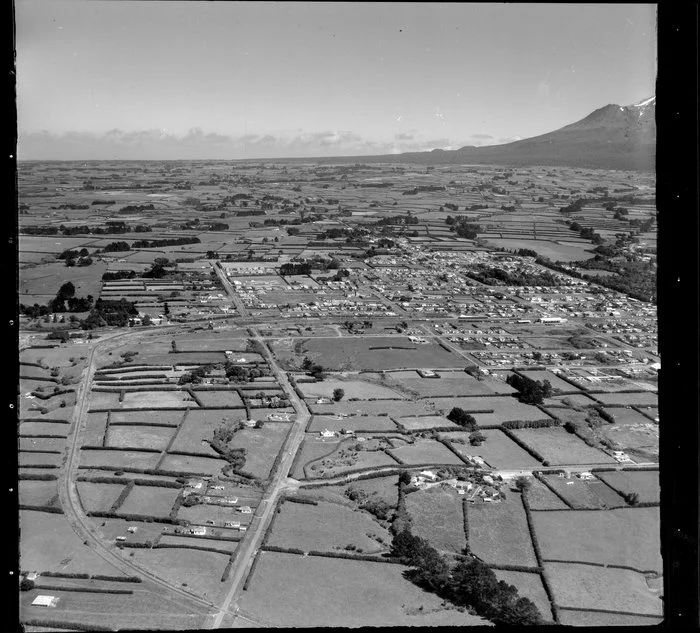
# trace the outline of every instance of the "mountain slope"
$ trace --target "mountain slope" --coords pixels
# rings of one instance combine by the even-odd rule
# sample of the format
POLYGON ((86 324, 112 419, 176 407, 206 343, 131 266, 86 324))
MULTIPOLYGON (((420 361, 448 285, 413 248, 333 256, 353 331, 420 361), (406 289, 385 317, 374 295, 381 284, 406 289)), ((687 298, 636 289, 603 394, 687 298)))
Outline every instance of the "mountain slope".
POLYGON ((655 96, 637 104, 626 106, 610 104, 596 110, 583 119, 552 132, 506 144, 482 147, 469 146, 450 151, 438 150, 382 156, 353 157, 353 161, 374 162, 406 162, 430 164, 487 164, 525 166, 539 165, 550 166, 563 166, 640 171, 653 171, 655 164, 656 127, 655 120, 655 96))

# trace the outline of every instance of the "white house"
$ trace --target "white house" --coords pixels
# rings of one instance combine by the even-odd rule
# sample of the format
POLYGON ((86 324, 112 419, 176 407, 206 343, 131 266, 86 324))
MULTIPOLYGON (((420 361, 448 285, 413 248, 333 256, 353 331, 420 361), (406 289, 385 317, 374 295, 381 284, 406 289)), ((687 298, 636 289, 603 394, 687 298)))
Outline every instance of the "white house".
POLYGON ((207 530, 206 527, 202 526, 196 526, 192 528, 191 529, 191 534, 201 536, 206 535, 207 530))
POLYGON ((335 437, 335 432, 326 429, 320 432, 320 436, 326 438, 330 438, 335 437))
POLYGON ((31 602, 32 606, 54 607, 58 604, 59 598, 54 596, 46 595, 39 595, 31 602))
POLYGON ((252 513, 252 509, 248 506, 241 506, 240 508, 240 512, 244 514, 250 514, 252 513))

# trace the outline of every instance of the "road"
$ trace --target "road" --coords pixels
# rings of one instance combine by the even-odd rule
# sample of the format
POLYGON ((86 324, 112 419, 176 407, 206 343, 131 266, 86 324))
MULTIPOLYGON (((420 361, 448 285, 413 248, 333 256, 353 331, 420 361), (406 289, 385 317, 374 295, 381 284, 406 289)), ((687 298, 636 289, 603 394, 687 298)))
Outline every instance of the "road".
POLYGON ((243 303, 240 297, 233 287, 225 273, 215 260, 209 260, 209 262, 216 273, 229 297, 236 308, 241 318, 249 318, 249 312, 243 303))
MULTIPOLYGON (((60 474, 58 483, 59 499, 66 521, 76 533, 94 552, 126 575, 138 575, 177 595, 181 601, 184 598, 198 606, 203 618, 215 604, 177 585, 168 582, 115 553, 96 533, 95 523, 83 513, 82 506, 78 497, 75 482, 80 453, 80 439, 86 423, 89 402, 88 397, 95 370, 95 355, 114 342, 117 338, 142 336, 149 332, 129 330, 107 335, 99 340, 92 349, 89 354, 84 375, 76 395, 76 404, 73 414, 72 437, 68 444, 68 452, 65 465, 60 474)), ((173 328, 158 328, 162 331, 173 328)))
MULTIPOLYGON (((258 550, 266 529, 269 524, 280 493, 287 487, 287 475, 297 451, 304 438, 304 434, 310 415, 305 403, 299 398, 289 382, 286 374, 278 365, 257 330, 252 330, 255 338, 263 347, 263 354, 278 382, 287 394, 296 413, 294 425, 282 449, 282 457, 278 467, 257 509, 249 527, 238 547, 238 553, 232 573, 229 590, 217 613, 213 617, 213 621, 210 628, 219 628, 226 614, 230 612, 231 605, 237 597, 250 566, 258 550)), ((234 605, 234 613, 238 607, 234 605)))

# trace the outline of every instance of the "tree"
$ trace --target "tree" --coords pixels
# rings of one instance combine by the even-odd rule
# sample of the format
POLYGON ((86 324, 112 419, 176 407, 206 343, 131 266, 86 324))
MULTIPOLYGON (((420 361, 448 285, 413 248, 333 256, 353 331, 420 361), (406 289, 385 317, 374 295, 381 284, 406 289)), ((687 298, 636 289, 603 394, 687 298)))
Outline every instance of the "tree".
POLYGON ((477 425, 475 418, 459 407, 454 407, 447 416, 448 419, 456 424, 465 428, 470 431, 476 431, 477 425))
POLYGON ((530 478, 525 476, 519 476, 515 482, 515 486, 521 493, 526 491, 530 489, 532 485, 532 482, 530 478))
POLYGON ((631 492, 623 495, 623 497, 628 504, 633 505, 633 506, 638 504, 639 502, 639 494, 636 492, 631 492))
POLYGON ((20 583, 20 591, 27 591, 31 590, 35 587, 35 583, 34 581, 24 577, 20 583))
POLYGON ((345 393, 343 389, 341 388, 335 388, 333 392, 333 400, 337 402, 341 400, 344 397, 345 393))
POLYGON ((142 317, 142 325, 145 326, 150 326, 152 322, 150 316, 146 314, 142 317))
POLYGON ((486 439, 482 432, 477 431, 470 434, 469 439, 471 446, 480 446, 486 439))
POLYGON ((403 470, 399 476, 399 484, 409 485, 411 481, 411 476, 409 472, 410 471, 403 470))

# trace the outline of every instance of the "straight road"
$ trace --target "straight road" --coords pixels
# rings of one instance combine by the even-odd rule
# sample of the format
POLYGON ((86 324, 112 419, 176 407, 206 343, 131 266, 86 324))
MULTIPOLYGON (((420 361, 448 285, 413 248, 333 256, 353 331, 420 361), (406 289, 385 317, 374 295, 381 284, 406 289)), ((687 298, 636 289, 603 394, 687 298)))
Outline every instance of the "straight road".
POLYGON ((209 259, 209 262, 216 273, 229 297, 236 308, 240 317, 245 318, 250 317, 249 312, 243 303, 241 299, 235 290, 222 269, 215 261, 209 259))
MULTIPOLYGON (((282 458, 276 471, 243 539, 240 543, 231 578, 229 590, 217 613, 214 614, 210 628, 220 628, 225 615, 231 612, 231 605, 237 597, 252 561, 257 553, 266 530, 272 518, 280 494, 287 486, 287 475, 297 451, 304 438, 304 433, 310 414, 305 404, 298 396, 289 382, 286 374, 278 365, 257 330, 252 330, 255 338, 263 348, 263 354, 278 382, 287 394, 296 413, 294 425, 282 449, 282 458)), ((233 611, 238 611, 235 604, 233 611)))

